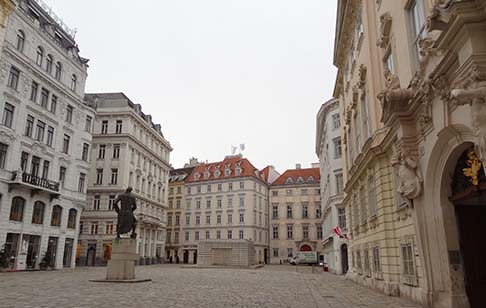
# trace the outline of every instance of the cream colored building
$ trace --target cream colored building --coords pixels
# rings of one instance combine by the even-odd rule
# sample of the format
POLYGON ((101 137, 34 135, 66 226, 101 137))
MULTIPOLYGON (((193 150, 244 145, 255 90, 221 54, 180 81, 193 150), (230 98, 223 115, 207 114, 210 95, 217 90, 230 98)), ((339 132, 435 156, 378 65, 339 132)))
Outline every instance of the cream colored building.
POLYGON ((486 160, 486 109, 485 105, 486 95, 486 1, 419 0, 383 1, 339 1, 335 58, 335 62, 339 69, 335 94, 340 100, 346 124, 344 131, 347 155, 346 203, 353 232, 350 242, 352 257, 350 276, 357 281, 377 287, 389 293, 411 298, 429 307, 483 307, 486 300, 486 267, 480 258, 485 252, 482 225, 486 219, 484 164, 486 160), (371 121, 359 120, 365 112, 371 121), (364 138, 368 124, 371 138, 364 138))
POLYGON ((115 238, 117 217, 112 205, 117 195, 129 187, 133 187, 133 193, 137 200, 137 208, 136 212, 138 253, 140 258, 139 264, 152 264, 161 262, 164 254, 167 202, 167 192, 169 176, 169 156, 172 148, 162 133, 160 124, 153 123, 151 116, 142 112, 140 105, 134 103, 122 93, 97 93, 85 95, 85 100, 96 104, 97 110, 93 131, 93 148, 91 152, 92 163, 88 183, 88 203, 83 210, 80 226, 80 246, 78 264, 83 266, 104 265, 111 256, 111 241, 115 238))
POLYGON ((260 171, 251 164, 249 160, 240 155, 226 156, 223 161, 210 163, 199 164, 192 172, 185 182, 186 190, 185 194, 184 217, 179 218, 183 224, 183 234, 178 235, 183 237, 183 259, 191 263, 197 263, 197 245, 200 240, 221 240, 244 239, 253 242, 255 250, 255 259, 257 263, 268 263, 268 184, 267 180, 275 176, 273 168, 269 166, 260 171))
POLYGON ((186 193, 185 182, 197 164, 197 160, 194 160, 195 164, 191 166, 178 169, 174 169, 170 170, 168 199, 167 222, 167 233, 165 247, 165 262, 184 263, 189 263, 189 254, 187 249, 183 252, 183 245, 184 239, 182 235, 184 223, 190 223, 185 216, 184 206, 186 203, 186 193), (182 220, 186 218, 186 222, 182 220))
POLYGON ((339 109, 339 101, 335 99, 331 99, 322 105, 317 115, 316 148, 316 153, 319 158, 320 164, 320 172, 321 204, 323 215, 323 235, 321 243, 321 252, 324 257, 324 261, 328 267, 330 272, 338 274, 345 274, 348 270, 348 244, 346 238, 333 231, 338 226, 343 234, 348 234, 346 219, 346 210, 342 203, 343 197, 343 171, 341 129, 341 119, 339 109))
POLYGON ((271 256, 270 263, 277 264, 288 262, 289 257, 295 256, 298 251, 317 251, 320 255, 322 236, 322 220, 320 186, 320 173, 317 164, 310 168, 302 168, 298 164, 295 169, 290 169, 286 171, 273 182, 270 188, 270 249, 271 256))
POLYGON ((95 106, 83 100, 89 60, 81 57, 73 33, 66 25, 58 23, 51 10, 35 1, 16 1, 15 9, 8 15, 9 10, 14 9, 8 1, 0 1, 2 11, 0 31, 1 41, 0 70, 1 115, 0 132, 0 249, 4 248, 10 259, 9 267, 15 270, 38 269, 43 262, 56 269, 74 267, 81 211, 86 203, 86 190, 90 164, 89 150, 91 146, 91 127, 95 112, 95 106))

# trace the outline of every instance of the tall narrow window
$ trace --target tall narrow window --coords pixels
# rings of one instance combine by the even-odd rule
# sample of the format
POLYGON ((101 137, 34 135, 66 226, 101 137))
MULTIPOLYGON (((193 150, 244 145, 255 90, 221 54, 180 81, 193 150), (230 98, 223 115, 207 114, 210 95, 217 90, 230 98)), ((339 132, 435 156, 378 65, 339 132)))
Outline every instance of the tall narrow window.
POLYGON ((345 208, 338 208, 338 225, 342 230, 346 229, 346 213, 345 208))
POLYGON ((66 168, 61 166, 59 170, 59 182, 61 187, 64 187, 65 183, 66 173, 67 169, 66 168))
POLYGON ((63 142, 63 146, 62 151, 63 153, 68 154, 69 150, 70 138, 70 136, 66 134, 64 134, 63 142))
POLYGON ((6 160, 8 148, 8 145, 4 144, 5 143, 0 143, 0 169, 4 169, 5 167, 6 160))
POLYGON ((68 219, 67 228, 71 229, 75 229, 76 227, 77 214, 77 210, 75 209, 70 209, 68 215, 68 219))
POLYGON ((49 74, 51 74, 52 70, 53 63, 53 59, 52 55, 48 55, 46 58, 46 72, 49 74))
POLYGON ((44 138, 45 130, 45 123, 39 120, 37 121, 36 132, 35 139, 38 141, 43 142, 44 138))
POLYGON ((49 91, 47 89, 43 88, 41 90, 41 98, 40 103, 43 108, 47 108, 49 95, 49 91))
POLYGON ((51 226, 58 226, 58 228, 61 224, 62 208, 58 205, 54 205, 52 212, 51 221, 51 226))
POLYGON ((20 162, 21 170, 24 172, 28 171, 27 170, 29 155, 27 152, 22 152, 21 155, 21 164, 20 162))
POLYGON ((33 130, 34 124, 34 117, 30 115, 27 115, 26 125, 24 133, 25 136, 32 137, 33 130))
POLYGON ((364 189, 363 186, 360 190, 360 196, 361 214, 361 219, 363 223, 366 222, 367 218, 367 211, 366 198, 366 194, 364 189))
POLYGON ((34 204, 32 218, 32 224, 43 224, 44 214, 45 209, 45 205, 44 203, 40 201, 35 201, 34 204))
POLYGON ((287 218, 290 219, 291 219, 293 215, 293 211, 292 204, 287 204, 287 218))
POLYGON ((287 225, 287 239, 293 239, 293 225, 287 225))
POLYGON ((111 184, 117 184, 118 174, 118 169, 116 168, 112 168, 114 169, 111 169, 112 174, 111 175, 111 184))
POLYGON ((36 63, 38 66, 42 66, 43 60, 44 52, 42 48, 42 47, 39 46, 37 49, 37 52, 36 63))
POLYGON ((100 206, 101 202, 100 195, 96 195, 94 196, 93 205, 93 209, 94 211, 98 211, 100 210, 100 206))
POLYGON ((117 120, 116 123, 116 132, 117 134, 121 134, 122 132, 122 122, 123 124, 122 120, 117 120))
POLYGON ((85 126, 85 131, 87 132, 91 132, 92 122, 92 117, 88 115, 86 115, 85 126))
POLYGON ((340 126, 340 117, 339 113, 337 113, 332 115, 333 130, 338 129, 340 126))
POLYGON ((65 121, 69 123, 72 123, 73 111, 73 106, 69 105, 67 105, 66 110, 66 117, 65 121))
POLYGON ((21 52, 23 52, 24 47, 25 43, 25 35, 23 31, 22 30, 18 30, 17 35, 17 40, 16 49, 20 51, 21 52))
POLYGON ((342 151, 341 138, 339 137, 337 137, 333 139, 334 149, 334 158, 340 158, 342 155, 342 151))
POLYGON ((61 80, 62 70, 62 64, 59 62, 56 63, 55 72, 55 79, 57 80, 61 80))
POLYGON ((424 0, 413 0, 410 5, 408 12, 410 17, 410 21, 412 25, 412 32, 411 30, 412 35, 414 55, 417 63, 418 63, 420 57, 419 52, 420 47, 419 46, 419 41, 424 37, 425 27, 424 0))
POLYGON ((367 96, 363 93, 361 97, 361 112, 363 124, 364 136, 364 140, 367 140, 370 136, 369 117, 369 113, 367 96))
POLYGON ((113 147, 113 158, 115 159, 119 159, 120 155, 120 144, 114 144, 113 147))
POLYGON ((31 166, 31 175, 36 176, 40 175, 39 174, 40 167, 40 163, 41 159, 39 157, 35 156, 32 157, 31 166))
POLYGON ((96 184, 100 185, 103 184, 103 169, 96 169, 96 184))
POLYGON ((82 160, 84 161, 88 161, 89 151, 89 144, 85 143, 83 145, 82 156, 82 160))
POLYGON ((18 69, 12 66, 9 73, 9 77, 7 86, 15 90, 17 90, 19 78, 20 72, 18 69))
POLYGON ((308 239, 309 237, 309 226, 307 225, 303 225, 302 228, 303 239, 308 239))
POLYGON ((354 124, 354 129, 355 145, 356 155, 358 155, 360 153, 361 149, 361 139, 360 124, 358 120, 359 119, 358 112, 356 112, 353 117, 354 121, 353 126, 354 124))
POLYGON ((85 189, 85 184, 86 174, 82 173, 81 172, 79 176, 78 187, 78 192, 83 193, 84 193, 85 189))
POLYGON ((103 120, 102 122, 101 129, 101 134, 107 134, 108 132, 108 122, 107 120, 103 120))
POLYGON ((76 91, 77 83, 77 76, 74 74, 72 74, 71 79, 71 89, 72 91, 76 91))
POLYGON ((37 98, 38 86, 38 82, 37 84, 34 80, 31 85, 31 91, 30 100, 34 102, 36 102, 37 98))
POLYGON ((17 196, 12 199, 12 201, 9 220, 14 221, 23 221, 23 217, 25 204, 25 199, 22 198, 17 196))
POLYGON ((375 184, 374 177, 372 176, 370 176, 368 180, 368 185, 369 199, 370 215, 372 216, 376 216, 376 203, 375 188, 375 184))
POLYGON ((98 155, 98 159, 105 159, 106 147, 106 145, 102 144, 100 146, 99 144, 98 155))
POLYGON ((46 143, 48 146, 52 146, 53 145, 54 133, 54 128, 52 126, 48 126, 47 135, 47 139, 46 143))
POLYGON ((53 95, 52 94, 51 101, 50 109, 49 111, 54 114, 56 113, 57 105, 57 96, 53 95))
POLYGON ((42 178, 44 179, 48 179, 49 170, 50 162, 46 160, 45 159, 43 163, 42 178))
POLYGON ((15 107, 12 105, 8 103, 5 103, 4 111, 3 115, 2 124, 7 127, 11 128, 12 126, 14 113, 15 107))

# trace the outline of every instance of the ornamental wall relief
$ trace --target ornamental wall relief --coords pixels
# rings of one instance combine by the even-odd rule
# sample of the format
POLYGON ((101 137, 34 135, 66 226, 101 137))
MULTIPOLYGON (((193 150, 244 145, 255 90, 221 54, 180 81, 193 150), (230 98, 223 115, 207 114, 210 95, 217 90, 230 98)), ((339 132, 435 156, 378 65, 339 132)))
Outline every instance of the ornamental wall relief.
POLYGON ((390 36, 392 23, 392 18, 390 12, 386 12, 380 16, 380 36, 377 42, 377 46, 384 48, 387 46, 390 40, 390 36))
POLYGON ((472 66, 469 73, 454 84, 450 94, 451 99, 458 105, 463 105, 467 104, 471 105, 471 121, 473 130, 477 138, 477 151, 484 167, 486 160, 486 74, 477 66, 472 66))
POLYGON ((416 157, 410 154, 410 152, 402 148, 392 159, 391 163, 394 168, 399 180, 397 191, 399 193, 405 198, 409 200, 416 198, 421 194, 422 190, 423 180, 423 176, 416 157))

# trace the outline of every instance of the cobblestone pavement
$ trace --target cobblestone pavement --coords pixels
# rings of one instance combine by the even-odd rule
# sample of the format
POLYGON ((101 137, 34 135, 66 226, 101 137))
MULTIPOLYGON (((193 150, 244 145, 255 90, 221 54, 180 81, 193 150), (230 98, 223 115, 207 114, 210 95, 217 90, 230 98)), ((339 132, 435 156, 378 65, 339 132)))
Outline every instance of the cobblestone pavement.
POLYGON ((121 284, 89 282, 90 279, 103 279, 105 274, 105 268, 78 268, 74 270, 66 270, 39 272, 0 273, 0 307, 167 307, 205 307, 218 308, 259 307, 266 308, 279 307, 360 308, 364 307, 377 308, 410 308, 419 306, 406 300, 383 295, 365 287, 360 286, 339 276, 317 270, 313 273, 311 267, 298 267, 284 266, 266 266, 258 270, 182 268, 174 265, 137 266, 137 278, 153 278, 152 282, 133 284, 121 284))

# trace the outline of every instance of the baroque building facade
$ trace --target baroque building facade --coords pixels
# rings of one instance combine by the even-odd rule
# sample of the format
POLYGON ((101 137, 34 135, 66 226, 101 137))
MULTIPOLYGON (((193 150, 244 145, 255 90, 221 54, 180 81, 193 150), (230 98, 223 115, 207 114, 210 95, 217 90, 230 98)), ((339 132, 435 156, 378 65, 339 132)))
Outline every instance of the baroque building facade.
POLYGON ((137 209, 134 214, 137 220, 137 250, 140 259, 138 264, 149 264, 160 263, 163 257, 165 240, 167 201, 167 192, 169 176, 169 156, 172 148, 162 133, 160 124, 153 123, 151 115, 143 113, 140 105, 134 103, 122 93, 94 93, 85 95, 85 101, 94 103, 98 106, 94 122, 91 172, 88 179, 88 202, 84 209, 80 225, 80 235, 78 264, 82 266, 104 265, 111 256, 111 241, 115 238, 117 215, 113 208, 113 204, 118 194, 122 193, 127 187, 133 187, 133 193, 137 200, 137 209))
MULTIPOLYGON (((222 240, 243 239, 251 241, 255 248, 256 263, 265 263, 269 261, 268 243, 268 179, 275 178, 275 170, 270 166, 262 170, 255 168, 248 159, 244 158, 240 155, 228 156, 222 161, 197 165, 185 182, 186 191, 185 196, 184 216, 179 219, 184 222, 183 229, 184 234, 177 235, 183 237, 183 259, 191 263, 197 263, 198 243, 205 240, 222 240)), ((175 233, 170 235, 170 241, 175 240, 175 233)), ((175 220, 176 216, 167 220, 175 220)))
POLYGON ((281 264, 287 262, 290 257, 294 256, 300 251, 315 251, 320 255, 320 243, 322 240, 322 219, 320 189, 320 174, 319 169, 316 165, 311 168, 302 168, 298 163, 295 169, 291 169, 287 170, 274 181, 272 183, 270 189, 270 210, 271 214, 270 219, 270 263, 277 264, 281 264))
POLYGON ((340 100, 346 120, 345 138, 348 151, 356 149, 354 130, 355 116, 360 110, 360 99, 364 92, 369 99, 371 126, 372 137, 355 160, 348 159, 345 202, 353 220, 353 234, 350 242, 354 255, 352 275, 358 280, 377 286, 373 274, 367 279, 366 271, 360 274, 356 253, 371 249, 369 237, 360 236, 372 230, 379 230, 382 221, 392 232, 385 242, 397 248, 381 246, 382 241, 378 241, 383 282, 396 282, 399 288, 394 288, 400 295, 412 298, 428 307, 482 307, 486 301, 486 266, 479 260, 484 253, 481 224, 486 219, 485 192, 486 135, 484 127, 486 120, 486 46, 483 41, 486 34, 486 1, 439 0, 383 1, 339 1, 335 62, 339 69, 335 94, 340 100), (369 221, 356 224, 355 218, 361 218, 359 209, 353 208, 361 198, 358 174, 370 173, 370 167, 363 162, 376 160, 374 184, 377 219, 375 225, 369 221), (353 74, 353 54, 356 58, 357 76, 353 74), (399 262, 388 271, 386 266, 393 265, 394 259, 399 262), (380 221, 380 207, 386 216, 380 221), (373 155, 365 155, 368 148, 373 155), (395 205, 388 204, 395 199, 395 205))
POLYGON ((335 99, 331 99, 322 105, 317 115, 316 136, 316 153, 319 158, 321 179, 320 183, 321 195, 321 204, 323 220, 323 225, 322 229, 323 235, 321 243, 322 247, 321 252, 324 257, 324 262, 328 267, 330 272, 338 274, 346 274, 348 270, 348 243, 344 236, 348 232, 346 221, 346 209, 342 204, 344 188, 343 179, 342 145, 341 136, 341 120, 339 108, 339 101, 335 99), (343 235, 333 231, 338 226, 343 235))
POLYGON ((91 128, 96 106, 83 101, 88 60, 81 57, 72 31, 57 19, 37 1, 15 1, 16 7, 7 18, 4 10, 2 33, 6 37, 2 41, 2 50, 0 58, 0 77, 2 120, 0 128, 0 244, 10 257, 10 268, 17 270, 36 269, 44 265, 53 268, 74 267, 80 215, 86 201, 86 188, 90 165, 88 152, 91 147, 91 128))

